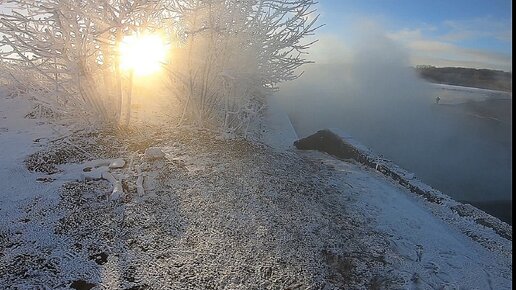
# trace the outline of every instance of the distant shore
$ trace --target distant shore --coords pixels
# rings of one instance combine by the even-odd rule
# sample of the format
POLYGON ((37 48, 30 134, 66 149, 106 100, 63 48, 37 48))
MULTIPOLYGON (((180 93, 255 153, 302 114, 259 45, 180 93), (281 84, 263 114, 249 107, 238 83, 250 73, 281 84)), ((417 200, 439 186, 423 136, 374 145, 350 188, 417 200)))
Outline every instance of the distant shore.
POLYGON ((423 65, 421 66, 416 66, 415 70, 422 78, 433 83, 453 85, 486 89, 502 91, 508 92, 512 92, 512 73, 502 71, 486 69, 479 69, 455 67, 442 67, 440 68, 432 66, 423 65))

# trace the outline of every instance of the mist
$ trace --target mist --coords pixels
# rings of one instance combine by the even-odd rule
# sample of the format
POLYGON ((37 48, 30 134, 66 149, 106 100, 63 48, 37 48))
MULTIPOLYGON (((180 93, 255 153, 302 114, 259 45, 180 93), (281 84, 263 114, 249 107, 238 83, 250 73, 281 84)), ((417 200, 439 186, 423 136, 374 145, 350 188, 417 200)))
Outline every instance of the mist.
MULTIPOLYGON (((512 149, 510 125, 487 121, 472 117, 464 112, 461 106, 436 105, 435 100, 437 89, 417 76, 410 66, 408 51, 384 35, 380 29, 362 29, 361 37, 354 40, 347 53, 346 61, 331 62, 331 58, 325 63, 307 65, 304 74, 295 81, 282 85, 277 96, 285 108, 299 137, 305 137, 325 128, 340 128, 371 149, 414 173, 425 182, 458 200, 465 201, 492 201, 511 200, 511 169, 512 149)), ((335 60, 342 59, 342 55, 334 55, 335 60)))

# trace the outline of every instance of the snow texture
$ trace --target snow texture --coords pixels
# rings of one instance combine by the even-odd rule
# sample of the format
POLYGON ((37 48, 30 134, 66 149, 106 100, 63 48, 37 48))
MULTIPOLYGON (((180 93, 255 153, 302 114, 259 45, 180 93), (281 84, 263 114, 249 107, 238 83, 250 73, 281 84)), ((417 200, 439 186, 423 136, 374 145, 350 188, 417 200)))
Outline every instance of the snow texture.
POLYGON ((453 210, 452 202, 432 203, 400 186, 376 170, 351 161, 342 161, 320 152, 283 151, 242 140, 220 140, 208 131, 171 129, 163 127, 145 128, 127 133, 93 132, 78 132, 63 126, 52 126, 41 120, 23 118, 32 107, 24 100, 0 96, 0 179, 0 286, 9 289, 67 289, 80 285, 103 289, 512 289, 512 242, 490 228, 478 223, 471 215, 475 210, 466 206, 453 210), (149 147, 163 152, 164 158, 148 160, 145 153, 149 147), (108 199, 118 181, 124 195, 116 201, 108 199), (101 170, 100 178, 84 178, 87 171, 101 170), (128 161, 123 167, 109 168, 110 163, 121 160, 128 161), (116 182, 110 182, 104 177, 108 172, 116 182))
POLYGON ((338 174, 335 178, 337 184, 348 184, 350 194, 358 199, 352 210, 364 214, 377 231, 381 232, 389 237, 389 246, 394 249, 395 256, 391 257, 394 267, 406 282, 403 288, 414 289, 510 289, 512 281, 512 242, 499 236, 491 229, 483 227, 470 218, 462 218, 448 208, 431 203, 406 191, 384 178, 381 173, 346 162, 342 162, 320 153, 306 153, 333 167, 338 174), (483 237, 480 241, 475 239, 476 235, 483 237))

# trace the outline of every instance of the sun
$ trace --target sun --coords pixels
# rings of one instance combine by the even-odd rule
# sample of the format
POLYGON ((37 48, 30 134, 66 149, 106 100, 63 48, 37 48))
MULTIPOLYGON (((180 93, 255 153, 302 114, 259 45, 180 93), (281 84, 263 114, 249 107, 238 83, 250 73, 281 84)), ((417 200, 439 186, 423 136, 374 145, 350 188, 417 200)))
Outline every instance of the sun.
POLYGON ((124 37, 120 45, 120 61, 121 69, 128 71, 133 70, 134 74, 140 76, 145 76, 153 74, 159 71, 166 58, 168 49, 161 36, 157 34, 142 34, 140 35, 132 35, 124 37))

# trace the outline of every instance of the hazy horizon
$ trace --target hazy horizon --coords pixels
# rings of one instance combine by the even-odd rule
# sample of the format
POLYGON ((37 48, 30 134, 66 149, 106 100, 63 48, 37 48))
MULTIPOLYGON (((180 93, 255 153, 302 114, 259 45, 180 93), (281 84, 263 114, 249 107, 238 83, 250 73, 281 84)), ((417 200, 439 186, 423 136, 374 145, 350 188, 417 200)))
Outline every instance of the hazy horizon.
MULTIPOLYGON (((439 88, 419 78, 414 70, 410 69, 410 53, 401 45, 386 36, 378 29, 365 33, 350 51, 351 61, 347 64, 338 63, 307 66, 306 71, 299 79, 285 84, 281 87, 277 97, 283 105, 300 137, 305 137, 325 128, 339 128, 351 135, 358 141, 412 172, 429 184, 458 200, 471 201, 511 200, 511 163, 512 157, 510 131, 510 124, 495 122, 474 117, 460 105, 434 104, 439 88)), ((465 93, 457 92, 449 98, 459 97, 465 93)))
POLYGON ((320 14, 320 23, 326 24, 318 32, 316 38, 320 40, 314 46, 309 57, 318 63, 330 63, 341 62, 349 58, 355 42, 360 38, 364 30, 381 29, 387 37, 406 49, 411 65, 432 65, 438 67, 460 67, 501 70, 512 73, 512 2, 507 0, 484 1, 406 1, 402 0, 388 1, 376 1, 320 0, 317 7, 320 14))

